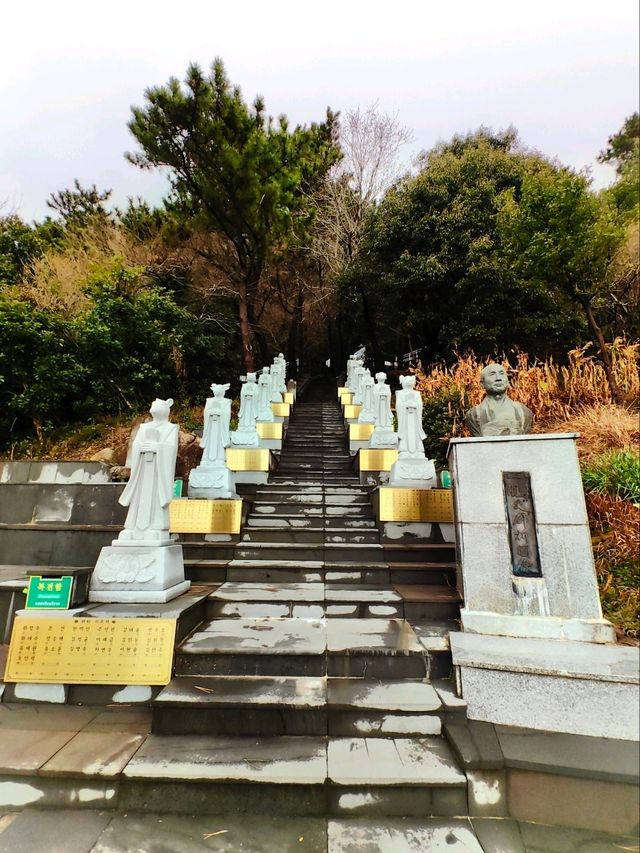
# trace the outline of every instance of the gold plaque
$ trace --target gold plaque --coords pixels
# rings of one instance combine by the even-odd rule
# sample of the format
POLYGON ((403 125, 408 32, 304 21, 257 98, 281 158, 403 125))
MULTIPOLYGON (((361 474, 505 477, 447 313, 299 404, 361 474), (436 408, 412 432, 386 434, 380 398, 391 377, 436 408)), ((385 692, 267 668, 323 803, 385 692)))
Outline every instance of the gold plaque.
POLYGON ((349 405, 344 405, 344 418, 348 420, 353 419, 357 419, 361 411, 362 405, 347 404, 349 405))
POLYGON ((258 422, 256 425, 257 431, 260 438, 267 439, 282 440, 283 436, 283 423, 267 422, 258 422))
POLYGON ((341 397, 343 393, 350 393, 350 389, 349 389, 345 386, 339 386, 337 390, 337 395, 339 399, 341 397))
POLYGON ((282 403, 272 403, 271 406, 272 411, 275 416, 288 418, 290 415, 290 403, 282 403))
POLYGON ((169 506, 170 514, 170 532, 175 533, 240 533, 242 513, 242 500, 236 500, 178 499, 171 502, 169 506))
POLYGON ((283 402, 291 406, 294 404, 294 396, 293 392, 285 392, 283 395, 283 402))
POLYGON ((39 617, 33 618, 17 616, 14 623, 4 679, 10 682, 82 684, 166 685, 171 680, 176 624, 176 619, 160 618, 105 618, 39 617))
POLYGON ((269 450, 264 448, 260 449, 240 448, 227 448, 226 453, 226 459, 228 467, 233 471, 269 471, 269 450))
POLYGON ((369 440, 374 430, 374 424, 359 423, 357 424, 350 424, 349 429, 349 439, 352 441, 362 441, 369 440))
POLYGON ((398 449, 375 449, 365 448, 360 450, 358 455, 360 471, 390 471, 391 467, 398 459, 398 449))
POLYGON ((452 491, 448 489, 417 489, 384 487, 379 489, 380 503, 380 521, 415 521, 452 523, 453 519, 452 491))

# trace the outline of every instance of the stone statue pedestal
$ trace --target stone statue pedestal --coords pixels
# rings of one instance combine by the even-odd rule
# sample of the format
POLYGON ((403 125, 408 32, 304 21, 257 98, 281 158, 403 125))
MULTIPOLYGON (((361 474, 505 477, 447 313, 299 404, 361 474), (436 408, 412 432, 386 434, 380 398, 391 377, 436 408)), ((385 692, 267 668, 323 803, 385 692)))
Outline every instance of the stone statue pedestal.
POLYGON ((218 499, 229 499, 237 497, 235 490, 235 483, 233 473, 223 464, 218 466, 206 465, 201 465, 190 471, 188 483, 188 497, 193 498, 218 499))
POLYGON ((437 479, 434 464, 423 455, 418 457, 404 456, 401 451, 398 461, 394 463, 390 470, 389 479, 389 486, 394 487, 422 489, 431 489, 437 487, 437 479))
POLYGON ((396 448, 398 445, 398 435, 391 427, 380 427, 376 426, 370 438, 369 447, 374 448, 396 448))
POLYGON ((92 576, 89 597, 89 602, 144 603, 164 603, 186 592, 192 584, 185 579, 182 546, 169 539, 169 544, 115 540, 111 545, 102 548, 92 576))
POLYGON ((238 430, 231 432, 230 437, 232 446, 240 448, 256 448, 260 447, 260 440, 256 427, 251 428, 239 428, 238 430))

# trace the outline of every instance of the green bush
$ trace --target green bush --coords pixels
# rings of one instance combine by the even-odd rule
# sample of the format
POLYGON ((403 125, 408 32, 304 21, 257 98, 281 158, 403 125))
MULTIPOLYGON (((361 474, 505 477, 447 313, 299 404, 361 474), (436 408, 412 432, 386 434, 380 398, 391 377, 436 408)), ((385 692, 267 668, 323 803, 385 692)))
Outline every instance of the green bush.
POLYGON ((453 386, 423 399, 422 423, 426 438, 424 442, 425 451, 428 458, 434 459, 438 468, 447 467, 446 454, 449 438, 458 434, 462 415, 463 401, 459 390, 453 386))
POLYGON ((605 494, 635 503, 640 503, 640 455, 631 449, 609 451, 583 466, 582 475, 585 490, 605 494))

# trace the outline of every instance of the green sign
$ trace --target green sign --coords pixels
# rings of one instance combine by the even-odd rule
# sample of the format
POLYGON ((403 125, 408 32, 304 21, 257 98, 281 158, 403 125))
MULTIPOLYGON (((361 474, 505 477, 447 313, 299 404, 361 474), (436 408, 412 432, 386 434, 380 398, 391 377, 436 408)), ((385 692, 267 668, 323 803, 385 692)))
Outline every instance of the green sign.
POLYGON ((173 486, 173 498, 182 498, 183 483, 183 479, 175 479, 173 486))
POLYGON ((26 609, 68 609, 71 600, 73 580, 73 576, 64 576, 53 578, 49 578, 38 576, 30 576, 26 604, 26 609))

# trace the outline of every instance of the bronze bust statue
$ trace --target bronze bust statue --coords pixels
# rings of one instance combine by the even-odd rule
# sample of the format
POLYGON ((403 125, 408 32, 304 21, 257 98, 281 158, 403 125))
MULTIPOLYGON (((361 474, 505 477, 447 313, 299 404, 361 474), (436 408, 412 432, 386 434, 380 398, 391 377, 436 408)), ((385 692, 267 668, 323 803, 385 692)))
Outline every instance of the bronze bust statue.
POLYGON ((501 365, 491 363, 483 368, 481 375, 481 382, 486 391, 486 395, 482 402, 467 412, 465 416, 465 422, 473 436, 494 436, 526 434, 531 432, 533 421, 533 414, 529 408, 507 396, 509 382, 506 371, 501 365))

